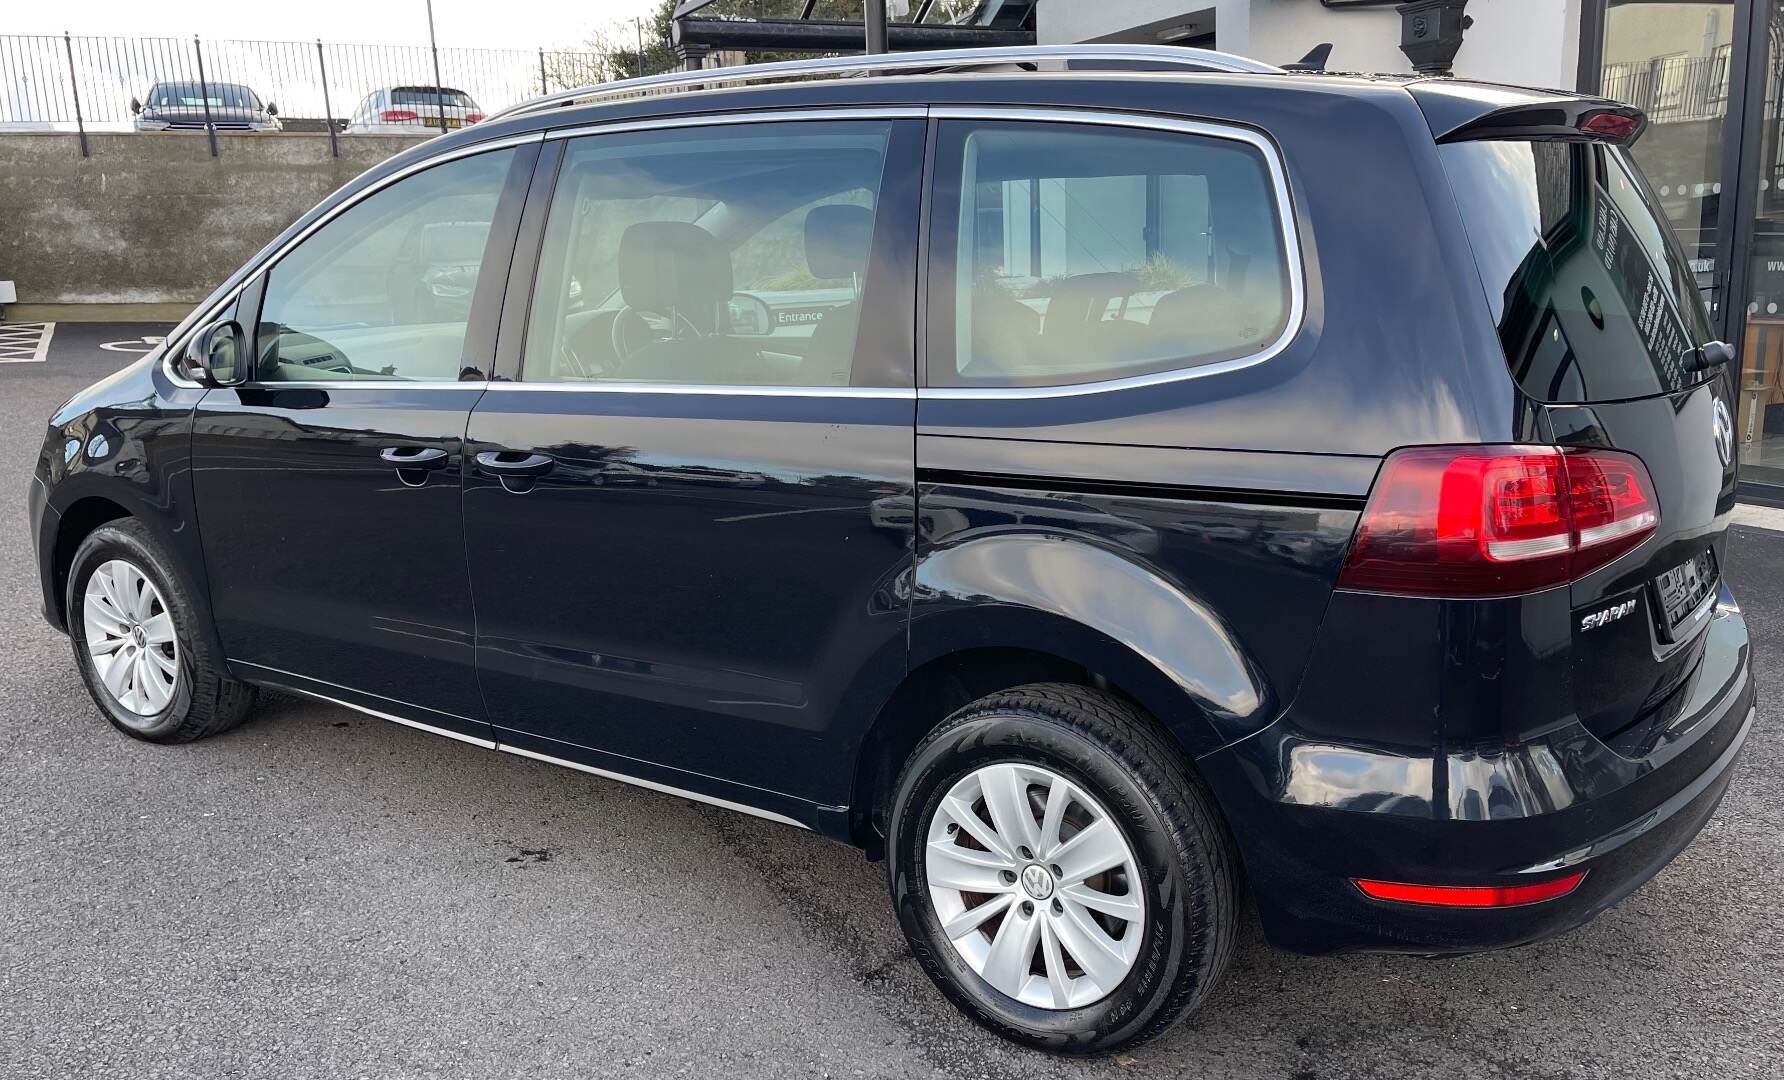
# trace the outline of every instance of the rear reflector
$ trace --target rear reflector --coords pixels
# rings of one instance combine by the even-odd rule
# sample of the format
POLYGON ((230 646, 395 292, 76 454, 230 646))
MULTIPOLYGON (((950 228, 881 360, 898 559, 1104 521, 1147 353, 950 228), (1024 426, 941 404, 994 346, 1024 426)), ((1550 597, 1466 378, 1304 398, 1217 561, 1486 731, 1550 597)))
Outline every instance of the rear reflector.
POLYGON ((1463 887, 1418 885, 1358 879, 1354 882, 1362 892, 1374 899, 1435 906, 1482 908, 1508 907, 1536 903, 1562 897, 1574 891, 1586 875, 1582 871, 1564 877, 1533 884, 1504 887, 1463 887))
POLYGON ((409 122, 418 120, 418 115, 415 111, 407 110, 387 109, 380 112, 380 121, 385 122, 409 122))
POLYGON ((1660 521, 1647 468, 1633 455, 1606 450, 1533 446, 1412 447, 1392 453, 1383 464, 1339 581, 1343 589, 1394 594, 1457 597, 1511 595, 1563 585, 1603 566, 1640 544, 1660 521))

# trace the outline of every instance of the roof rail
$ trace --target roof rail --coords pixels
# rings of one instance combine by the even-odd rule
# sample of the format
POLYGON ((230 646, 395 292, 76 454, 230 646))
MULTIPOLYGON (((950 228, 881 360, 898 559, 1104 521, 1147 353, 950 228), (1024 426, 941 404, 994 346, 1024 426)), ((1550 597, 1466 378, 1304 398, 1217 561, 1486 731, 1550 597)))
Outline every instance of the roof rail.
POLYGON ((670 91, 715 83, 744 84, 814 76, 838 77, 899 72, 940 71, 1045 62, 1129 65, 1136 69, 1156 67, 1198 71, 1282 74, 1284 69, 1232 54, 1194 48, 1153 45, 1054 45, 941 50, 818 58, 667 73, 574 88, 513 105, 487 118, 494 120, 657 91, 670 91))

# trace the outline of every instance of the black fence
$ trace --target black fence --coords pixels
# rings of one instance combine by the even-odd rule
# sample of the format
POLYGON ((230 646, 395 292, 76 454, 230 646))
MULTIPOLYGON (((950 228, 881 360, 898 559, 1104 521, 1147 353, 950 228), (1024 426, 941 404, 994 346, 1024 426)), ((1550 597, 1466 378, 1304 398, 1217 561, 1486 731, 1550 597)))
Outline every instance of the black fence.
POLYGON ((1726 113, 1729 88, 1729 53, 1726 47, 1707 57, 1668 57, 1606 65, 1602 70, 1601 95, 1642 109, 1651 122, 1660 123, 1717 119, 1726 113))
MULTIPOLYGON (((408 125, 418 132, 470 122, 518 102, 556 90, 606 81, 614 75, 600 53, 550 50, 440 48, 282 41, 51 35, 0 35, 0 129, 79 131, 89 131, 136 131, 138 116, 131 102, 144 102, 157 83, 182 83, 201 88, 192 98, 202 104, 238 101, 237 87, 245 87, 259 104, 273 106, 282 129, 354 133, 376 124, 382 130, 408 125), (378 108, 373 93, 395 87, 442 87, 462 92, 470 101, 466 105, 428 109, 378 108)), ((213 116, 202 125, 212 132, 219 126, 213 116)))

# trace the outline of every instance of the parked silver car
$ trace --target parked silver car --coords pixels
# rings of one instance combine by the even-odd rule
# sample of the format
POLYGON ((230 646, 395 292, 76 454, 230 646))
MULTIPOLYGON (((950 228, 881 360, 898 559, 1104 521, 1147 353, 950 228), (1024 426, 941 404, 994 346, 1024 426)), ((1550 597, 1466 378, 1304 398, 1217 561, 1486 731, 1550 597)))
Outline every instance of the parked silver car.
POLYGON ((443 115, 445 129, 457 129, 483 120, 483 111, 465 91, 447 87, 406 85, 386 87, 368 94, 348 120, 345 130, 354 133, 414 134, 420 131, 440 129, 443 115))

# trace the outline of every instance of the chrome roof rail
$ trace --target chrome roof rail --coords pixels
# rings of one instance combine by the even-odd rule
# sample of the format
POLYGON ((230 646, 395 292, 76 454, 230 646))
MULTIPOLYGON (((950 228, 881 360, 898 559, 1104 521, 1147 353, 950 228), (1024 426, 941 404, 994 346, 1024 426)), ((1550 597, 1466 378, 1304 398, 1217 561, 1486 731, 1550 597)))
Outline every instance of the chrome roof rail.
POLYGON ((941 50, 829 57, 667 73, 586 86, 558 92, 511 106, 487 118, 493 120, 536 113, 545 110, 718 83, 733 85, 815 76, 840 77, 886 73, 944 71, 1035 63, 1111 63, 1170 67, 1188 71, 1271 74, 1283 74, 1282 68, 1231 54, 1195 48, 1153 45, 1053 45, 941 50))

